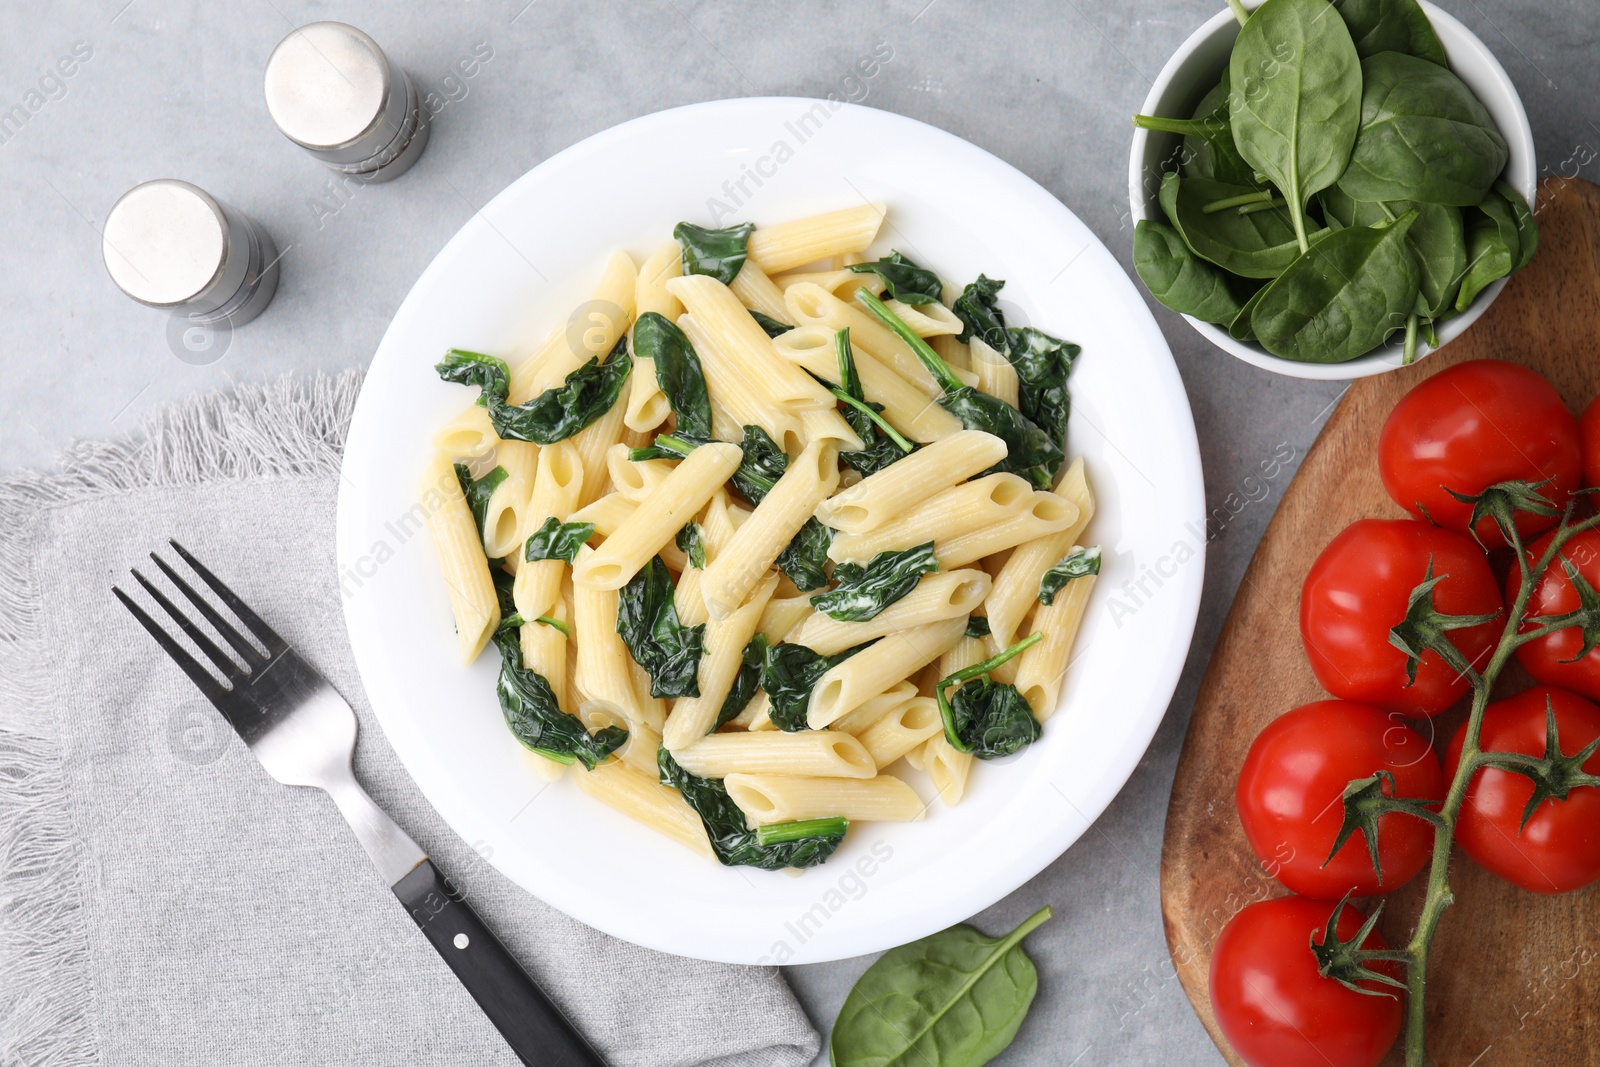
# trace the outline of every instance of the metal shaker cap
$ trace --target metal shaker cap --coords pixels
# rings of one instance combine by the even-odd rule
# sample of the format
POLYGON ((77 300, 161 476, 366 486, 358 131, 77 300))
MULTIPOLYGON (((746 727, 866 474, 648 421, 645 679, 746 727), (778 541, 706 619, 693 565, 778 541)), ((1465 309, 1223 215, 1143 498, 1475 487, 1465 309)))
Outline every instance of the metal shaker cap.
POLYGON ((422 121, 420 101, 408 76, 391 62, 374 40, 356 27, 328 20, 299 27, 283 39, 269 57, 263 81, 268 110, 281 132, 333 169, 376 178, 376 171, 394 166, 393 174, 406 169, 425 143, 428 125, 422 121))

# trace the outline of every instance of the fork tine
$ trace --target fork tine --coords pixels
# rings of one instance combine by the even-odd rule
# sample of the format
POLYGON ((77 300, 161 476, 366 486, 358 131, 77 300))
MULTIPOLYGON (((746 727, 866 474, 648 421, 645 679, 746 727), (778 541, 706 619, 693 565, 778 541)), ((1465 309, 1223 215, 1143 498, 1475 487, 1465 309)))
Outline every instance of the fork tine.
POLYGON ((148 614, 119 587, 112 586, 113 593, 197 686, 213 704, 222 709, 229 694, 205 668, 200 664, 148 614))
MULTIPOLYGON (((159 556, 153 552, 149 556, 161 570, 249 665, 258 665, 267 662, 266 658, 228 621, 184 579, 159 556)), ((233 671, 233 665, 218 662, 218 666, 226 672, 233 671)), ((168 607, 169 613, 174 609, 168 607)))
POLYGON ((180 544, 175 540, 169 538, 169 544, 180 556, 262 643, 273 657, 288 649, 288 645, 257 615, 235 594, 180 544))
POLYGON ((176 607, 166 595, 143 576, 137 569, 132 569, 133 576, 144 589, 163 609, 182 630, 230 682, 243 673, 241 667, 221 650, 204 632, 176 607))

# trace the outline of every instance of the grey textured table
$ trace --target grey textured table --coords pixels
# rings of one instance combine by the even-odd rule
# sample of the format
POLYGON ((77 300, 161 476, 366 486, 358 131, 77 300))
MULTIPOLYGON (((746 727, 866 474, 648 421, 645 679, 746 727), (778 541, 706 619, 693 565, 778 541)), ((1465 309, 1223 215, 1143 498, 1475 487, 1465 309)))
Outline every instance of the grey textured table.
MULTIPOLYGON (((1069 205, 1131 269, 1125 182, 1129 121, 1170 50, 1221 4, 1205 0, 1073 0, 1027 4, 945 0, 842 4, 578 3, 565 0, 430 0, 401 4, 288 0, 61 0, 47 5, 9 4, 0 45, 0 263, 4 382, 0 392, 0 467, 45 466, 69 440, 126 434, 152 406, 236 381, 365 364, 411 283, 451 234, 503 186, 556 151, 618 122, 667 107, 724 96, 840 94, 946 128, 1020 167, 1069 205), (200 367, 174 357, 164 316, 121 297, 103 273, 98 228, 116 197, 136 182, 160 175, 188 178, 257 218, 284 250, 282 287, 265 316, 235 334, 223 359, 200 367), (401 181, 341 196, 326 172, 275 132, 261 98, 260 71, 272 47, 292 26, 331 17, 362 26, 443 105, 426 156, 401 181), (846 82, 855 60, 884 40, 895 55, 869 83, 846 82), (46 73, 75 48, 92 53, 68 79, 52 80, 46 73), (486 44, 493 56, 464 78, 457 65, 486 44)), ((1219 1063, 1174 979, 1162 938, 1157 879, 1166 796, 1197 684, 1236 583, 1295 463, 1271 481, 1260 477, 1260 462, 1291 450, 1297 464, 1341 390, 1341 383, 1306 383, 1253 369, 1211 348, 1173 314, 1155 309, 1189 390, 1204 454, 1208 503, 1215 515, 1199 629, 1174 704, 1137 773, 1090 833, 1039 877, 973 921, 997 933, 1048 901, 1058 916, 1028 942, 1041 971, 1041 995, 1005 1064, 1219 1063)), ((1594 58, 1600 39, 1596 0, 1443 0, 1497 54, 1517 85, 1533 121, 1541 172, 1597 177, 1600 123, 1594 58)), ((790 979, 824 1032, 867 959, 790 969, 790 979)))

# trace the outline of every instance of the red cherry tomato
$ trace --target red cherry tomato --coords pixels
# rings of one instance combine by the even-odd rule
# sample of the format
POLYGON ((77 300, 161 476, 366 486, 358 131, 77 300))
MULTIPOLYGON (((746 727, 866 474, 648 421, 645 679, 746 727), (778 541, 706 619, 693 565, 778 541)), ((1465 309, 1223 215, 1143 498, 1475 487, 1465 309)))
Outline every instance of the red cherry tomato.
MULTIPOLYGON (((1320 935, 1333 911, 1333 904, 1293 896, 1259 902, 1242 910, 1224 928, 1216 943, 1210 970, 1210 995, 1217 1022, 1233 1048, 1250 1067, 1373 1067, 1385 1056, 1400 1032, 1405 993, 1375 982, 1360 983, 1381 995, 1360 994, 1321 974, 1309 944, 1313 930, 1320 935)), ((1345 907, 1336 929, 1340 939, 1353 939, 1365 917, 1353 907, 1345 907)), ((1375 950, 1389 947, 1375 930, 1361 947, 1375 950)), ((1370 967, 1397 979, 1401 977, 1395 965, 1377 962, 1370 967)))
MULTIPOLYGON (((1582 631, 1576 627, 1569 627, 1519 647, 1516 651, 1517 659, 1532 678, 1539 682, 1572 690, 1592 699, 1600 699, 1600 647, 1577 659, 1583 647, 1582 631)), ((1559 560, 1555 560, 1534 586, 1527 607, 1523 631, 1538 628, 1537 617, 1565 614, 1580 608, 1580 598, 1559 560)), ((1600 588, 1600 530, 1587 530, 1572 537, 1563 548, 1561 556, 1575 565, 1582 577, 1594 587, 1600 588)), ((1508 608, 1513 603, 1520 584, 1520 568, 1512 567, 1507 579, 1506 600, 1508 608)), ((1554 535, 1547 534, 1528 548, 1529 565, 1534 566, 1554 535)))
MULTIPOLYGON (((1458 820, 1455 838, 1464 852, 1485 869, 1529 891, 1550 894, 1573 891, 1600 879, 1600 787, 1574 786, 1565 800, 1546 799, 1523 827, 1521 818, 1535 786, 1527 776, 1490 767, 1481 770, 1470 784, 1458 820)), ((1600 735, 1600 707, 1570 692, 1540 686, 1486 707, 1480 737, 1480 751, 1518 752, 1542 757, 1546 743, 1546 700, 1554 710, 1560 747, 1564 754, 1574 755, 1600 735)), ((1446 757, 1447 773, 1453 778, 1464 742, 1465 725, 1452 741, 1446 757)), ((1583 764, 1584 772, 1600 775, 1599 751, 1583 764)))
POLYGON ((1400 812, 1380 816, 1378 836, 1382 883, 1373 867, 1363 830, 1356 830, 1329 862, 1329 854, 1345 815, 1341 798, 1348 783, 1385 770, 1393 775, 1396 788, 1382 785, 1384 794, 1441 801, 1446 793, 1438 759, 1430 742, 1390 713, 1367 704, 1330 700, 1298 707, 1269 723, 1253 742, 1236 786, 1236 801, 1248 840, 1264 867, 1285 886, 1303 896, 1336 901, 1349 890, 1362 897, 1397 889, 1424 868, 1431 854, 1434 832, 1428 822, 1400 812))
MULTIPOLYGON (((1313 564, 1302 588, 1300 627, 1308 658, 1321 685, 1333 695, 1413 715, 1433 715, 1447 708, 1467 692, 1470 684, 1431 649, 1421 659, 1414 684, 1407 686, 1405 654, 1389 643, 1390 630, 1405 619, 1411 590, 1423 582, 1431 558, 1434 577, 1445 576, 1433 589, 1433 602, 1439 612, 1453 616, 1485 615, 1501 610, 1500 592, 1482 551, 1466 536, 1416 521, 1367 519, 1351 524, 1326 547, 1313 564)), ((1495 621, 1449 631, 1448 638, 1470 663, 1481 668, 1497 638, 1501 623, 1495 621)))
POLYGON ((1582 457, 1583 484, 1589 487, 1600 486, 1600 397, 1596 397, 1585 409, 1579 421, 1579 432, 1582 457))
MULTIPOLYGON (((1386 421, 1379 439, 1379 471, 1389 496, 1417 516, 1458 531, 1467 531, 1473 507, 1454 498, 1446 489, 1473 496, 1492 484, 1515 479, 1532 483, 1554 479, 1539 491, 1560 509, 1580 486, 1581 464, 1577 423, 1552 386, 1536 372, 1515 364, 1490 360, 1460 363, 1425 380, 1400 399, 1386 421)), ((1524 540, 1555 525, 1559 517, 1518 512, 1515 521, 1524 540)), ((1493 519, 1485 517, 1477 523, 1477 536, 1488 547, 1504 546, 1504 537, 1493 519)))

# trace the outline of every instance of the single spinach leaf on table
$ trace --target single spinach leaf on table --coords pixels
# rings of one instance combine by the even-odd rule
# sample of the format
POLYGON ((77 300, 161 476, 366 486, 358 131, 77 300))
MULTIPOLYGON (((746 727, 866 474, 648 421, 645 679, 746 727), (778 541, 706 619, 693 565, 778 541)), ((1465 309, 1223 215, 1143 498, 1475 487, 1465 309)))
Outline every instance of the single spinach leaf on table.
POLYGON ((457 463, 453 465, 457 478, 472 514, 481 541, 483 535, 488 505, 495 489, 509 476, 502 466, 495 467, 481 478, 474 479, 468 467, 463 464, 457 463))
POLYGON ((757 633, 747 644, 742 652, 739 670, 732 685, 719 710, 713 730, 726 724, 738 716, 752 700, 759 689, 762 668, 768 644, 765 634, 757 633))
POLYGON ((780 321, 751 308, 750 315, 759 324, 769 337, 776 337, 795 329, 793 325, 780 321))
POLYGON ((877 274, 884 282, 890 297, 908 305, 924 305, 941 302, 943 290, 942 284, 934 272, 919 266, 897 251, 891 251, 889 255, 874 262, 847 265, 844 269, 852 272, 877 274))
POLYGON ((682 264, 685 274, 701 274, 713 277, 725 285, 731 285, 741 269, 747 257, 747 241, 754 227, 751 223, 720 229, 707 229, 681 221, 673 230, 673 235, 682 248, 682 264))
POLYGON ((546 519, 539 529, 529 536, 524 547, 524 560, 532 562, 554 559, 559 559, 569 564, 573 562, 578 551, 595 532, 595 524, 588 522, 563 523, 553 516, 546 519))
POLYGON ((1349 162, 1361 119, 1362 74, 1360 60, 1345 22, 1336 16, 1326 0, 1268 0, 1252 13, 1241 29, 1230 58, 1230 117, 1236 145, 1242 158, 1258 172, 1266 175, 1284 196, 1292 228, 1302 251, 1310 245, 1304 211, 1311 195, 1337 181, 1349 162))
POLYGON ((1037 970, 1020 945, 1023 938, 1053 915, 1047 905, 1003 938, 988 938, 964 923, 889 951, 869 967, 850 992, 834 1024, 829 1045, 831 1067, 979 1067, 1000 1054, 1012 1042, 1037 993, 1037 970))
POLYGON ((610 410, 618 401, 633 365, 626 355, 626 337, 620 338, 603 365, 595 357, 567 375, 562 385, 543 392, 520 405, 508 404, 509 372, 503 360, 453 348, 435 369, 445 381, 479 385, 482 391, 478 402, 485 407, 499 438, 549 445, 571 437, 610 410))
POLYGON ((1249 283, 1196 256, 1176 231, 1166 224, 1146 219, 1137 222, 1134 238, 1134 263, 1139 276, 1154 297, 1169 309, 1209 322, 1227 325, 1238 315, 1248 297, 1244 291, 1249 283))
POLYGON ((686 524, 675 534, 674 545, 685 554, 689 567, 704 570, 707 560, 703 539, 703 531, 698 524, 691 522, 686 524))
POLYGON ((698 777, 683 769, 664 746, 658 749, 658 766, 661 784, 674 788, 700 817, 714 852, 720 862, 729 866, 751 866, 766 870, 809 867, 825 862, 843 839, 848 825, 845 819, 828 820, 806 836, 762 845, 759 832, 747 828, 744 812, 730 799, 722 780, 698 777))
POLYGON ((1424 11, 1415 0, 1331 0, 1349 29, 1358 54, 1363 59, 1384 51, 1404 53, 1443 66, 1448 64, 1443 46, 1424 11))
POLYGON ((1408 201, 1374 202, 1352 200, 1340 189, 1333 187, 1319 194, 1328 225, 1338 227, 1375 225, 1393 220, 1414 209, 1418 216, 1406 235, 1406 242, 1416 259, 1420 270, 1420 285, 1416 311, 1422 318, 1436 318, 1447 313, 1453 305, 1467 266, 1467 252, 1461 210, 1452 206, 1408 201))
POLYGON ((571 764, 575 759, 591 770, 628 740, 627 730, 610 725, 590 735, 577 718, 562 711, 552 688, 542 674, 523 668, 517 629, 507 626, 498 630, 493 639, 502 658, 497 684, 497 697, 507 726, 523 746, 557 762, 571 764))
POLYGON ((1075 548, 1045 572, 1041 579, 1038 597, 1040 603, 1047 606, 1053 603, 1055 597, 1072 580, 1091 575, 1099 575, 1102 553, 1101 547, 1075 548))
POLYGON ((1417 216, 1410 211, 1395 222, 1346 228, 1326 235, 1265 289, 1252 314, 1252 327, 1261 345, 1276 356, 1306 362, 1342 362, 1360 356, 1381 344, 1393 330, 1404 327, 1415 306, 1420 284, 1420 270, 1404 236, 1417 216))
POLYGON ((1411 200, 1464 207, 1478 204, 1491 189, 1508 161, 1508 147, 1489 112, 1460 78, 1443 66, 1395 52, 1384 52, 1362 61, 1361 124, 1347 170, 1339 177, 1338 186, 1353 199, 1365 201, 1411 200))
POLYGON ((1168 220, 1195 254, 1240 277, 1268 279, 1278 276, 1301 252, 1286 205, 1278 200, 1275 207, 1242 214, 1234 207, 1207 212, 1207 206, 1257 192, 1249 188, 1201 179, 1186 179, 1170 172, 1164 179, 1158 197, 1168 220))
POLYGON ((1041 641, 1044 634, 1035 633, 1017 642, 994 656, 944 677, 935 686, 935 696, 947 741, 956 750, 986 761, 1013 754, 1037 740, 1043 732, 1027 701, 1014 685, 994 681, 987 674, 1041 641), (954 697, 947 697, 947 689, 957 687, 954 697))
POLYGON ((939 568, 933 540, 904 550, 879 552, 864 566, 852 563, 840 563, 834 569, 835 588, 810 598, 812 607, 837 621, 849 622, 870 620, 915 589, 924 575, 936 572, 939 568))
POLYGON ((653 360, 657 381, 676 417, 675 431, 690 436, 709 439, 712 435, 712 415, 703 367, 687 337, 675 324, 653 310, 640 316, 634 325, 633 342, 635 356, 653 360))
POLYGON ((795 732, 807 729, 807 711, 812 690, 818 681, 828 670, 857 653, 867 645, 855 646, 827 658, 806 646, 795 642, 766 646, 760 677, 760 689, 767 693, 769 701, 768 716, 774 725, 785 732, 795 732))
POLYGON ((674 588, 668 569, 658 556, 653 558, 620 590, 616 629, 634 659, 651 677, 651 696, 658 697, 699 697, 698 669, 703 649, 705 625, 686 626, 681 623, 674 602, 674 588))

